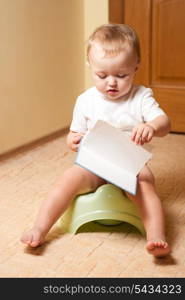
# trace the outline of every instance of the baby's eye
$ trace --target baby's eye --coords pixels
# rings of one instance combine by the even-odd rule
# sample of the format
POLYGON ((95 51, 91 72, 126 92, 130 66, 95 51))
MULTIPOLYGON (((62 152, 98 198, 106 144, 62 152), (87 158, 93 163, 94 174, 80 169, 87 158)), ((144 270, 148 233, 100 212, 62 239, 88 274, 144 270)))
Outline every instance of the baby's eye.
POLYGON ((103 75, 99 74, 97 74, 97 76, 101 79, 105 79, 106 77, 106 75, 101 74, 103 75))
POLYGON ((126 74, 118 74, 117 77, 120 78, 124 78, 128 75, 126 74))

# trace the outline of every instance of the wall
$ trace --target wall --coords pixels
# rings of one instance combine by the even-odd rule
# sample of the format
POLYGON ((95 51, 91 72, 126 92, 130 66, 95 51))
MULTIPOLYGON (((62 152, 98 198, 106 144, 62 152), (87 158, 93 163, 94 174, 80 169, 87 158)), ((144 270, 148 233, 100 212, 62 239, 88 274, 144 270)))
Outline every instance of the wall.
POLYGON ((106 21, 108 13, 108 0, 39 0, 35 1, 31 0, 0 0, 0 106, 0 118, 1 122, 0 131, 0 154, 8 151, 54 132, 60 129, 64 128, 70 124, 72 111, 75 100, 78 94, 82 92, 90 83, 84 65, 85 56, 84 45, 84 38, 98 25, 106 21))
MULTIPOLYGON (((86 42, 89 36, 95 28, 103 24, 108 23, 108 0, 84 0, 84 29, 85 27, 84 34, 85 42, 86 42)), ((85 88, 89 88, 93 84, 92 81, 89 67, 86 64, 86 54, 85 56, 85 88)))
POLYGON ((83 1, 65 0, 61 1, 55 0, 18 0, 14 1, 8 0, 0 0, 0 66, 0 117, 1 121, 0 132, 0 151, 1 153, 36 139, 53 132, 68 125, 76 95, 83 91, 84 81, 83 61, 84 63, 83 44, 84 37, 83 32, 83 1))

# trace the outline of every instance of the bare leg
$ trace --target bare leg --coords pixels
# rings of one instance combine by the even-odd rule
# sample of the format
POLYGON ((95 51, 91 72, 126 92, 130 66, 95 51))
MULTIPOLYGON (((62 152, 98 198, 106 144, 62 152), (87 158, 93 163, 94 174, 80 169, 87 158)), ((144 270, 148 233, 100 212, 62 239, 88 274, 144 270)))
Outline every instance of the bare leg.
POLYGON ((104 180, 77 165, 75 165, 67 170, 56 184, 50 193, 48 197, 43 203, 40 208, 37 218, 32 229, 24 233, 21 239, 22 242, 33 247, 37 247, 43 243, 46 235, 52 226, 57 220, 64 212, 67 208, 71 202, 77 195, 89 192, 95 190, 99 186, 106 183, 104 180))
POLYGON ((141 171, 138 177, 138 188, 136 196, 128 194, 128 197, 134 201, 138 207, 146 231, 147 239, 147 245, 146 247, 149 253, 157 257, 166 256, 170 251, 170 247, 166 241, 165 234, 165 230, 163 209, 159 198, 155 190, 153 174, 146 165, 141 171))

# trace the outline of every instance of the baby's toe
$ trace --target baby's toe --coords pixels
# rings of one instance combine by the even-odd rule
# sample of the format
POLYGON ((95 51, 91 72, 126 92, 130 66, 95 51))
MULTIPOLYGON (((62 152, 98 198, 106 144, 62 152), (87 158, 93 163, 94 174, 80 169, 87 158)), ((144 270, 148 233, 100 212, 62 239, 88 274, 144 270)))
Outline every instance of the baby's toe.
POLYGON ((156 244, 156 247, 163 247, 163 242, 159 241, 158 241, 154 244, 156 244))
POLYGON ((162 241, 158 241, 157 246, 160 248, 166 248, 168 244, 166 243, 168 242, 162 241))
POLYGON ((33 240, 29 245, 32 247, 37 247, 40 243, 40 241, 38 240, 33 240))
POLYGON ((149 250, 153 250, 155 247, 155 245, 153 241, 148 241, 147 246, 148 251, 149 250))
POLYGON ((40 245, 44 242, 44 240, 40 232, 35 232, 33 236, 32 240, 30 244, 31 247, 36 247, 40 245))
POLYGON ((21 239, 22 242, 28 245, 32 242, 32 238, 34 238, 31 236, 33 235, 27 232, 25 233, 24 233, 21 239))
POLYGON ((166 242, 164 242, 164 248, 167 248, 168 247, 168 243, 166 242))

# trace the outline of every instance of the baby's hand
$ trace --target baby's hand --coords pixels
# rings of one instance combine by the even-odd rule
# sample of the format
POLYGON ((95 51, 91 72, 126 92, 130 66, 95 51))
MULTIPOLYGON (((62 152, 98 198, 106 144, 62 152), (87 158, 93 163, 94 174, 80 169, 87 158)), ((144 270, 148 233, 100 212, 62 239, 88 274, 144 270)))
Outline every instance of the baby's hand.
POLYGON ((77 152, 79 147, 80 142, 82 138, 84 135, 83 133, 71 132, 70 132, 67 137, 67 144, 71 150, 77 152))
POLYGON ((143 145, 145 143, 150 142, 154 135, 155 131, 155 129, 150 124, 144 123, 140 123, 140 124, 134 127, 132 131, 131 139, 137 144, 143 145))

